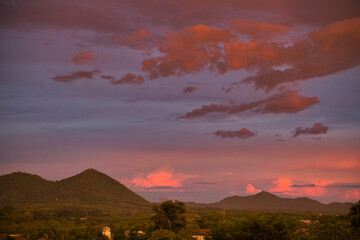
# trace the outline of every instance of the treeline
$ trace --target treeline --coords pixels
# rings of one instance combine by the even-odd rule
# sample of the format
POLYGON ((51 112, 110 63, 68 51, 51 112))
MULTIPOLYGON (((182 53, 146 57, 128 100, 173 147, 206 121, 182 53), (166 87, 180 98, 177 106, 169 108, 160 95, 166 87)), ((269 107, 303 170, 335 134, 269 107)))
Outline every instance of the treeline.
POLYGON ((199 229, 206 229, 205 239, 223 240, 260 239, 267 240, 298 239, 355 240, 360 238, 360 202, 353 206, 348 215, 326 215, 299 213, 273 212, 229 211, 225 213, 220 210, 186 208, 184 203, 179 201, 168 201, 153 206, 153 213, 117 212, 111 213, 97 209, 73 207, 63 207, 52 209, 32 209, 16 208, 8 206, 0 209, 0 234, 10 234, 19 233, 28 239, 37 239, 41 237, 57 240, 68 239, 92 239, 96 240, 107 239, 102 233, 102 228, 106 226, 111 227, 112 239, 117 240, 129 239, 172 240, 194 240, 192 236, 198 234, 199 229))

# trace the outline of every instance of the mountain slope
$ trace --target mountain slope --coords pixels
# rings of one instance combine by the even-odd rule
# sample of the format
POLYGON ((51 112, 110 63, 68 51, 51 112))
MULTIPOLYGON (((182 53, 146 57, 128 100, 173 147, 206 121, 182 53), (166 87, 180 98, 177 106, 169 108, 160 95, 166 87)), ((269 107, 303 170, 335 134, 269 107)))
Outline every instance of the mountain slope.
POLYGON ((74 200, 89 204, 106 203, 118 203, 125 202, 142 205, 149 203, 146 200, 127 188, 125 186, 114 179, 104 174, 93 169, 89 169, 76 175, 60 181, 58 184, 58 188, 56 192, 56 196, 60 201, 67 200, 74 200))
POLYGON ((0 204, 10 204, 27 203, 46 202, 51 200, 49 199, 53 199, 51 195, 56 184, 55 182, 49 181, 44 179, 39 176, 26 173, 22 172, 16 172, 14 173, 0 176, 0 204))
POLYGON ((257 194, 249 196, 234 196, 228 197, 220 201, 215 203, 205 204, 200 204, 190 203, 189 206, 199 207, 222 208, 225 206, 228 209, 270 210, 283 211, 287 210, 294 211, 304 211, 319 212, 336 213, 340 213, 344 214, 348 212, 353 203, 337 203, 323 204, 315 200, 304 197, 300 198, 282 198, 267 192, 263 191, 257 194))
POLYGON ((46 180, 36 175, 18 172, 6 175, 0 176, 0 205, 11 204, 41 204, 54 203, 87 204, 94 205, 101 204, 103 205, 108 204, 119 207, 138 206, 148 206, 149 202, 126 187, 114 179, 104 174, 93 169, 89 169, 79 174, 59 181, 52 181, 46 180))

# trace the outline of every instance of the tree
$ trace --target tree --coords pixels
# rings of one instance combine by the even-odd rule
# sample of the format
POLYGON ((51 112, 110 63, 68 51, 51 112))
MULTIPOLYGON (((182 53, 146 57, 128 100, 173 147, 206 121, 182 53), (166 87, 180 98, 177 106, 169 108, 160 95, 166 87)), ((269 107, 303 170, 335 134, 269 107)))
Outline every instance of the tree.
POLYGON ((360 233, 360 199, 359 202, 351 206, 349 214, 351 223, 352 226, 357 233, 360 233))
POLYGON ((160 230, 164 229, 173 231, 173 232, 177 233, 184 228, 185 228, 186 224, 185 211, 186 213, 184 202, 179 201, 175 201, 169 200, 170 201, 166 201, 159 205, 153 205, 153 210, 155 214, 153 217, 154 224, 156 229, 160 230))

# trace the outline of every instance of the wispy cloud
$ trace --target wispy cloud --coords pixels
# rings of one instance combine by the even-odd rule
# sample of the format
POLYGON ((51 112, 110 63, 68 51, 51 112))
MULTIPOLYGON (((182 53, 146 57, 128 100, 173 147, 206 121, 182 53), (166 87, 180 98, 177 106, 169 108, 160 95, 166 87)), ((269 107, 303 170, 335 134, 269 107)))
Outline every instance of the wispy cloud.
POLYGON ((93 79, 94 75, 100 72, 99 70, 94 70, 92 71, 80 71, 74 72, 68 75, 61 75, 51 78, 55 81, 59 82, 68 83, 73 82, 80 79, 93 79))
POLYGON ((288 91, 276 94, 268 98, 263 100, 235 105, 216 104, 204 105, 178 118, 179 119, 193 119, 201 117, 207 115, 211 113, 223 113, 228 115, 237 114, 251 110, 256 113, 270 114, 289 113, 297 113, 311 107, 319 102, 319 99, 316 97, 308 97, 298 94, 298 91, 288 91))
POLYGON ((312 127, 308 128, 298 127, 291 133, 293 133, 293 137, 296 137, 303 134, 306 135, 327 134, 329 127, 324 125, 320 122, 319 123, 315 123, 312 127))

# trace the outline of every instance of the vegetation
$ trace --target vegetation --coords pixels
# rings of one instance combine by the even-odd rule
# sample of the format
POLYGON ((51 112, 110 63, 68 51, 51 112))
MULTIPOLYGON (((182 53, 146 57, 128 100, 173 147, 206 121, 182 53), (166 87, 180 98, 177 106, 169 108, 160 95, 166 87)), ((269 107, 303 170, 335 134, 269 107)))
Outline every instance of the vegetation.
POLYGON ((193 239, 192 236, 197 229, 209 229, 210 235, 205 237, 216 240, 249 239, 293 239, 298 240, 333 239, 350 240, 360 239, 359 224, 359 212, 360 202, 353 206, 348 215, 320 215, 316 213, 270 212, 227 210, 225 217, 223 211, 217 209, 189 208, 185 206, 183 202, 175 201, 168 201, 153 206, 153 213, 145 212, 116 211, 112 211, 82 207, 62 207, 43 208, 15 207, 7 206, 0 209, 0 234, 22 234, 27 239, 33 240, 42 237, 55 240, 70 239, 106 239, 101 233, 103 227, 109 226, 114 240, 136 239, 167 240, 193 239))
POLYGON ((360 199, 358 203, 353 205, 350 209, 349 215, 352 226, 355 231, 360 234, 360 199))

